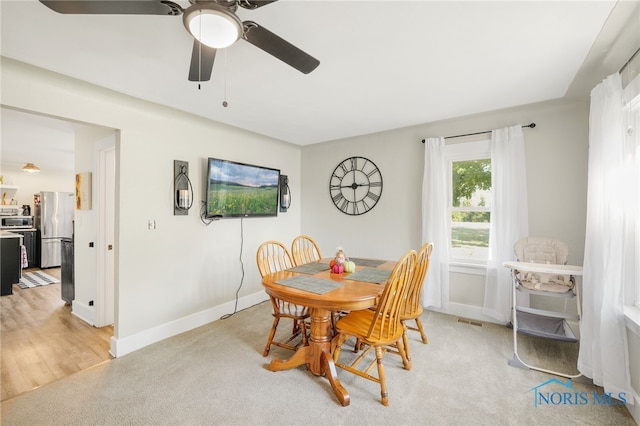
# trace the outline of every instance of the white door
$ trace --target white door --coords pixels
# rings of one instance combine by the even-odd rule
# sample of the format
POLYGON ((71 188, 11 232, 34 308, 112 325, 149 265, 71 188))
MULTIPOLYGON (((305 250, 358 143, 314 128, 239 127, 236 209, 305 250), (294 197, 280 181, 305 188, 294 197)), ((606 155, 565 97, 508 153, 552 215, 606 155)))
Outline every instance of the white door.
POLYGON ((98 222, 98 254, 97 265, 98 275, 96 313, 96 327, 103 327, 114 323, 115 275, 115 192, 115 169, 116 163, 115 134, 113 134, 106 143, 99 148, 98 155, 98 180, 97 184, 99 201, 98 222))

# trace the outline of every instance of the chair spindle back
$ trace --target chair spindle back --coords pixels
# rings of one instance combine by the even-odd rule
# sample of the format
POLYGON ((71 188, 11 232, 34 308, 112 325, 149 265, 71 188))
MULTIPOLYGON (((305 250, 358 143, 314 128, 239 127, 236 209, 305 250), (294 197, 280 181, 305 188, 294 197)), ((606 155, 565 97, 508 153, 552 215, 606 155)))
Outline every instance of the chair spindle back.
POLYGON ((433 242, 427 242, 422 247, 418 253, 416 262, 410 285, 407 291, 406 301, 402 308, 401 312, 402 316, 411 316, 415 312, 420 312, 421 292, 430 263, 430 259, 433 249, 433 242))
POLYGON ((322 258, 320 250, 314 239, 306 235, 300 235, 292 241, 291 251, 295 265, 297 266, 308 263, 318 261, 322 258))
POLYGON ((271 240, 263 243, 258 247, 256 258, 259 271, 262 277, 280 271, 288 269, 294 266, 291 256, 285 245, 278 241, 271 240))
POLYGON ((401 322, 400 313, 412 275, 415 266, 417 254, 414 250, 409 250, 396 264, 385 285, 385 288, 378 303, 374 318, 367 334, 368 338, 379 339, 399 333, 402 334, 403 326, 401 322))

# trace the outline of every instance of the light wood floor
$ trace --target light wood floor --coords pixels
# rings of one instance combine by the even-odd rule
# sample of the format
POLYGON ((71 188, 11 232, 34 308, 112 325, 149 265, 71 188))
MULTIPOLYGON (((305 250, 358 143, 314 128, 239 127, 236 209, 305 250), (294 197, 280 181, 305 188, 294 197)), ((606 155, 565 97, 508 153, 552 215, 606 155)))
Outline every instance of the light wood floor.
MULTIPOLYGON (((113 335, 113 327, 95 328, 71 314, 71 307, 61 299, 61 288, 59 283, 34 288, 22 289, 15 283, 13 287, 13 295, 0 296, 0 322, 1 344, 0 348, 1 370, 0 376, 1 400, 5 400, 111 359, 109 352, 110 346, 110 339, 113 335)), ((51 268, 43 271, 60 279, 60 268, 51 268)))

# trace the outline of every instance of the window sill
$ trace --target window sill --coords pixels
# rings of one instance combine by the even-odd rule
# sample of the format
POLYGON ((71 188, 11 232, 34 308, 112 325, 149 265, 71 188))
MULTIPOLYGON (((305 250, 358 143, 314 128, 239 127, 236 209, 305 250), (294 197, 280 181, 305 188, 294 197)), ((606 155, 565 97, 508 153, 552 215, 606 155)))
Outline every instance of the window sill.
POLYGON ((639 337, 640 337, 640 307, 634 306, 625 306, 624 311, 625 323, 626 327, 639 337))
POLYGON ((486 264, 467 263, 459 261, 451 261, 449 264, 449 272, 465 274, 474 275, 486 275, 486 264))

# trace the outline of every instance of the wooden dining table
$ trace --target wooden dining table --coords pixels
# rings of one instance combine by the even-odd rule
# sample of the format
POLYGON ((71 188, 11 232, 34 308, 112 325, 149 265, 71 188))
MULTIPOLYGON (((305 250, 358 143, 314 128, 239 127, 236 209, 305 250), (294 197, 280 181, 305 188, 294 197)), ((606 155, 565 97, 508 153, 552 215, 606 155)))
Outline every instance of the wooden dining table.
POLYGON ((375 305, 384 288, 386 280, 380 283, 350 279, 351 274, 355 278, 370 279, 362 274, 391 272, 397 262, 391 261, 361 259, 362 265, 356 260, 356 270, 352 273, 334 274, 330 272, 328 265, 330 259, 323 259, 315 265, 319 271, 314 271, 313 265, 307 264, 307 272, 296 272, 303 266, 265 276, 262 281, 266 292, 271 296, 310 308, 310 332, 309 345, 301 347, 287 360, 273 359, 267 368, 272 371, 286 370, 306 364, 314 375, 327 377, 340 403, 344 406, 350 405, 350 396, 338 379, 331 352, 332 329, 331 324, 332 311, 351 311, 367 309, 375 305), (371 271, 372 267, 382 271, 371 271))

